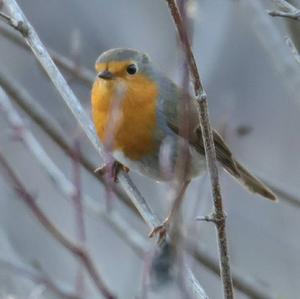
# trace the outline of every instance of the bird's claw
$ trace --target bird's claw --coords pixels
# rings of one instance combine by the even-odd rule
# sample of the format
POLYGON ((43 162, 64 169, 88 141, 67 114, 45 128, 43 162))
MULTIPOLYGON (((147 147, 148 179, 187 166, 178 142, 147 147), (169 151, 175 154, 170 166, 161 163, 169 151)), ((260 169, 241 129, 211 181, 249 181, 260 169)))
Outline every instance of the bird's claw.
POLYGON ((169 227, 169 222, 167 218, 161 225, 160 225, 153 228, 150 232, 148 236, 151 238, 155 236, 159 237, 158 238, 158 243, 160 243, 164 240, 165 240, 169 227))
POLYGON ((118 181, 118 175, 120 171, 123 171, 127 173, 129 172, 129 168, 125 166, 119 162, 117 161, 115 161, 111 164, 106 164, 95 169, 94 172, 99 175, 102 176, 108 173, 109 173, 114 183, 117 183, 118 181))

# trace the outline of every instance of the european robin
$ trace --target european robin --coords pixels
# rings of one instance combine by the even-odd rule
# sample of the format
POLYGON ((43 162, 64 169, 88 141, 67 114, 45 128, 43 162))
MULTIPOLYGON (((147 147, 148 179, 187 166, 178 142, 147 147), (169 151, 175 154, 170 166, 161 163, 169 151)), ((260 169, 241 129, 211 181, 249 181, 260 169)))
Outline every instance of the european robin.
MULTIPOLYGON (((168 145, 168 159, 171 170, 175 170, 175 166, 184 144, 188 144, 188 149, 190 160, 190 165, 186 181, 203 174, 206 169, 204 147, 198 120, 196 102, 192 96, 188 96, 190 104, 188 120, 190 128, 186 138, 180 132, 180 120, 182 113, 180 104, 182 98, 187 96, 185 92, 168 78, 153 64, 148 55, 132 49, 111 49, 101 54, 95 64, 97 76, 93 85, 91 95, 93 119, 97 133, 103 144, 110 143, 110 149, 113 157, 117 161, 114 166, 117 174, 118 168, 129 169, 151 177, 159 181, 167 179, 161 166, 165 161, 161 160, 164 145, 168 145), (120 95, 120 85, 123 89, 120 95)), ((217 158, 222 167, 252 192, 257 193, 266 198, 275 201, 276 197, 272 191, 236 160, 220 135, 215 130, 213 133, 217 158)), ((167 217, 165 224, 169 222, 171 217, 167 217)))

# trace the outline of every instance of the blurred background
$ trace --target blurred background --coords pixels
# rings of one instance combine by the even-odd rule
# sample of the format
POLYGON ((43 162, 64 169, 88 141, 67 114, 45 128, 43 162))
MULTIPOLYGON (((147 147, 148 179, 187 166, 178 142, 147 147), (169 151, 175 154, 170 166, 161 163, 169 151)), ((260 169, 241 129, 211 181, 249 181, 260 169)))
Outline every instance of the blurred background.
MULTIPOLYGON (((298 232, 300 224, 300 196, 299 189, 300 165, 299 114, 300 68, 285 41, 286 34, 298 42, 300 22, 270 17, 265 10, 274 8, 273 1, 240 0, 188 1, 188 13, 193 21, 194 51, 208 96, 212 125, 221 132, 237 158, 252 171, 276 189, 279 195, 279 203, 273 204, 248 192, 221 170, 221 182, 225 208, 227 213, 229 245, 233 273, 237 277, 236 298, 298 298, 300 290, 300 238, 298 232)), ((74 0, 19 0, 19 4, 47 47, 74 62, 76 71, 72 74, 60 68, 89 115, 91 81, 78 78, 87 69, 89 78, 93 81, 94 63, 100 53, 110 48, 128 47, 147 52, 169 77, 180 83, 180 59, 174 26, 165 2, 161 0, 90 0, 86 1, 74 0)), ((59 286, 71 292, 78 283, 80 270, 77 260, 45 231, 14 191, 5 172, 0 169, 0 261, 12 261, 19 265, 39 270, 59 286)), ((120 298, 146 298, 143 285, 148 261, 155 247, 155 242, 146 238, 150 228, 117 196, 111 196, 111 205, 138 234, 148 254, 138 254, 111 225, 105 215, 91 212, 84 213, 87 246, 106 284, 120 298)), ((2 21, 0 32, 0 72, 27 91, 35 103, 39 104, 56 123, 56 128, 71 147, 79 140, 82 153, 96 168, 102 161, 46 75, 39 66, 34 56, 12 37, 16 35, 2 21)), ((35 197, 38 204, 60 230, 72 238, 76 238, 76 213, 73 203, 61 193, 37 159, 19 140, 7 121, 5 113, 0 109, 0 149, 27 188, 35 197)), ((222 285, 214 267, 218 265, 217 243, 213 224, 195 222, 195 216, 210 214, 212 206, 208 177, 194 179, 188 190, 183 207, 184 230, 200 253, 200 257, 187 252, 185 259, 210 298, 222 298, 222 285)), ((28 277, 0 262, 0 298, 58 298, 58 294, 51 291, 43 281, 31 281, 28 277)), ((16 102, 12 96, 13 103, 24 122, 68 180, 74 181, 74 162, 16 102)), ((160 184, 132 172, 130 176, 142 192, 150 206, 163 219, 171 206, 168 197, 169 185, 160 184)), ((94 199, 95 203, 105 206, 106 196, 103 185, 82 167, 81 172, 81 191, 94 199)), ((169 283, 158 288, 147 290, 147 298, 182 298, 183 294, 169 283)), ((99 294, 84 272, 84 298, 99 298, 99 294)))

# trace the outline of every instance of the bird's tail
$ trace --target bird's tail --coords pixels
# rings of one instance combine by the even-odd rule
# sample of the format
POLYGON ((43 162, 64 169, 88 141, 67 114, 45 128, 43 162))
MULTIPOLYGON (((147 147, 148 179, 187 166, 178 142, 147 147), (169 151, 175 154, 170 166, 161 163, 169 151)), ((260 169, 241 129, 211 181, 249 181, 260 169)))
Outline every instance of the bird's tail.
POLYGON ((243 166, 237 161, 235 161, 236 169, 239 175, 236 174, 231 171, 233 170, 227 169, 234 177, 251 191, 251 192, 260 194, 262 196, 273 201, 276 201, 277 199, 276 195, 271 191, 269 187, 267 187, 264 183, 254 176, 243 166))

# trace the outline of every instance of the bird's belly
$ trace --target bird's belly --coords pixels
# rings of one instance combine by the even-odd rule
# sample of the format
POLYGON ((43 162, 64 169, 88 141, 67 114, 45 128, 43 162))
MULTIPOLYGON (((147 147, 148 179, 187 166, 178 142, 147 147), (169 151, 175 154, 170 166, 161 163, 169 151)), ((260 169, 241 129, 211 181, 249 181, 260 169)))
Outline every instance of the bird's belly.
MULTIPOLYGON (((158 181, 166 181, 171 179, 174 175, 177 170, 181 171, 185 168, 186 164, 183 159, 186 159, 181 157, 182 149, 177 143, 176 147, 172 142, 177 142, 179 138, 175 138, 171 142, 170 146, 170 150, 166 153, 165 148, 165 143, 161 141, 161 143, 157 150, 148 155, 146 155, 137 160, 133 160, 128 157, 123 151, 119 150, 113 150, 113 157, 118 161, 133 171, 152 178, 158 181)), ((201 175, 205 172, 206 168, 206 164, 205 157, 201 155, 191 146, 189 146, 189 154, 190 160, 189 166, 186 171, 187 171, 186 176, 188 179, 196 177, 201 175)))

